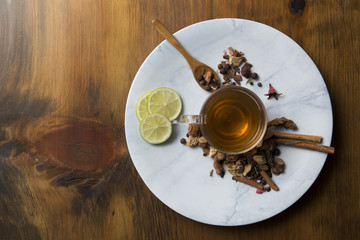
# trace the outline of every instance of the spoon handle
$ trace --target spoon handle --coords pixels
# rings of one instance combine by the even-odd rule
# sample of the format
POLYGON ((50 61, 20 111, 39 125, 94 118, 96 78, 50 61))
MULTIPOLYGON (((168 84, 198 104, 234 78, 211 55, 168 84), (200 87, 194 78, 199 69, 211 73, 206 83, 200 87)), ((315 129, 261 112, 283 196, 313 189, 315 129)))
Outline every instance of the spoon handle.
POLYGON ((194 65, 196 60, 186 51, 178 41, 169 31, 158 19, 154 19, 152 22, 153 25, 161 35, 175 47, 183 56, 189 64, 192 69, 194 65))

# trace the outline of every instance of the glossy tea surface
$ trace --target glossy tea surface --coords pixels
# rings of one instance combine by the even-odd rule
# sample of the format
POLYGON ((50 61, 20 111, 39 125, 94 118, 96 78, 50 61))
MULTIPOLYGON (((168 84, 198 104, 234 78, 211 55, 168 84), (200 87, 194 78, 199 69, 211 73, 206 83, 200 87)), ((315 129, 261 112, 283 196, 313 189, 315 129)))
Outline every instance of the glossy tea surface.
POLYGON ((239 87, 226 87, 214 93, 207 99, 202 108, 201 113, 205 119, 205 123, 201 128, 203 134, 212 146, 221 151, 229 153, 239 153, 247 151, 256 145, 261 139, 266 129, 266 111, 263 104, 256 94, 245 88, 239 87))

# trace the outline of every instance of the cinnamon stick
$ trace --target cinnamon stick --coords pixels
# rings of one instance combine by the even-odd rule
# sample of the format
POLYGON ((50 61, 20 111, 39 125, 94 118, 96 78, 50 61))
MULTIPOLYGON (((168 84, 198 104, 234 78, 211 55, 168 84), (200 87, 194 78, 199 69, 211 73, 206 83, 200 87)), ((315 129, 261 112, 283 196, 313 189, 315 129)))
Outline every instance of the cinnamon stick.
POLYGON ((332 154, 334 154, 335 149, 333 148, 335 147, 326 146, 313 143, 306 142, 298 140, 290 139, 284 139, 278 138, 280 139, 275 138, 274 141, 277 144, 281 145, 285 145, 294 147, 307 149, 332 154))
POLYGON ((312 142, 319 143, 322 141, 322 137, 320 136, 309 135, 299 134, 288 133, 272 131, 267 131, 266 136, 268 133, 268 135, 279 138, 291 139, 298 140, 310 141, 312 142))
POLYGON ((271 188, 276 191, 279 191, 279 188, 278 187, 268 175, 265 171, 261 170, 263 171, 260 171, 261 176, 263 177, 266 182, 267 183, 268 183, 271 188))
POLYGON ((233 176, 232 179, 246 184, 250 186, 254 187, 260 190, 263 190, 264 188, 261 184, 255 181, 249 179, 245 177, 243 177, 233 176))

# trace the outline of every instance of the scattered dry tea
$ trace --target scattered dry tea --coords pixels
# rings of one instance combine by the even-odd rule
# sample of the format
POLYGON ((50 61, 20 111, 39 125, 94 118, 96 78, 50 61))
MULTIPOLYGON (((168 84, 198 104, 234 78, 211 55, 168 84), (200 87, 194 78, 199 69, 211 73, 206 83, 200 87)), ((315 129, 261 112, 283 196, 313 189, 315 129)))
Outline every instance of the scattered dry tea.
MULTIPOLYGON (((310 139, 317 139, 320 137, 308 135, 286 133, 287 139, 277 138, 280 137, 284 137, 283 134, 277 134, 281 132, 268 131, 269 133, 264 139, 261 145, 243 154, 226 154, 218 151, 214 148, 210 146, 206 140, 202 135, 199 127, 197 124, 190 124, 188 130, 189 132, 186 134, 188 138, 186 141, 187 145, 193 147, 198 146, 202 148, 203 152, 203 156, 208 156, 213 159, 213 164, 214 170, 210 171, 210 176, 212 176, 214 171, 222 178, 227 170, 233 176, 233 180, 241 182, 257 188, 258 189, 257 193, 273 190, 278 191, 279 188, 272 179, 273 174, 278 175, 284 172, 285 168, 285 162, 280 158, 276 158, 274 161, 274 156, 278 156, 281 153, 277 145, 282 144, 293 146, 287 141, 296 141, 297 144, 302 143, 308 143, 301 146, 302 148, 319 151, 324 151, 325 147, 328 153, 334 153, 334 148, 312 143, 308 141, 316 142, 320 141, 310 139), (299 140, 299 138, 308 142, 299 140)), ((291 120, 283 117, 272 120, 268 122, 268 127, 275 126, 280 126, 291 129, 297 129, 296 124, 291 120)), ((294 147, 298 147, 296 144, 294 147)))
POLYGON ((215 78, 214 74, 210 71, 204 71, 204 72, 196 77, 196 80, 203 86, 205 86, 205 89, 208 90, 216 90, 220 88, 220 82, 215 78))
POLYGON ((297 125, 291 120, 288 119, 284 117, 280 117, 282 118, 276 118, 268 122, 267 127, 276 126, 282 126, 286 128, 286 129, 290 129, 295 130, 297 129, 297 125))
MULTIPOLYGON (((192 123, 188 126, 187 139, 181 140, 181 144, 185 140, 187 146, 193 147, 198 146, 202 148, 203 152, 203 156, 207 156, 213 159, 213 164, 214 170, 211 171, 210 176, 212 176, 212 173, 215 169, 215 173, 221 177, 224 177, 225 173, 225 169, 237 179, 234 180, 243 182, 257 187, 262 182, 264 187, 268 181, 264 180, 264 177, 259 173, 267 171, 271 174, 271 170, 274 166, 273 159, 274 152, 276 148, 273 140, 269 138, 269 139, 263 142, 262 146, 251 150, 251 151, 241 154, 227 154, 217 151, 215 148, 211 147, 204 137, 203 137, 198 124, 192 123)), ((278 164, 274 174, 279 174, 282 172, 278 164)), ((262 188, 263 192, 265 188, 262 188)))
MULTIPOLYGON (((244 53, 237 50, 231 47, 228 48, 229 54, 225 49, 223 53, 223 58, 218 65, 218 70, 223 76, 224 82, 222 82, 222 86, 241 85, 242 77, 245 77, 250 85, 254 85, 253 80, 258 80, 258 74, 251 71, 252 64, 250 64, 244 56, 244 53)), ((259 84, 257 85, 260 87, 263 85, 259 84)))

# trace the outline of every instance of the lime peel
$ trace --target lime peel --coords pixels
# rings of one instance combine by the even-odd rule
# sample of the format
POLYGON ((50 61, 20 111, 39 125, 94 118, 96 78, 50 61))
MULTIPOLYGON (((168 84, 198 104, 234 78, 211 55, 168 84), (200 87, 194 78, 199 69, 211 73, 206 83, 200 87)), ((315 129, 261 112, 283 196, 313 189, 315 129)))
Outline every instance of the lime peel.
POLYGON ((147 105, 148 98, 152 91, 149 91, 140 96, 141 97, 137 100, 136 107, 136 115, 139 121, 142 121, 149 113, 147 106, 148 104, 147 105))

